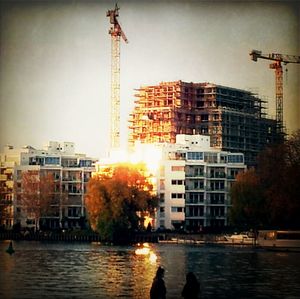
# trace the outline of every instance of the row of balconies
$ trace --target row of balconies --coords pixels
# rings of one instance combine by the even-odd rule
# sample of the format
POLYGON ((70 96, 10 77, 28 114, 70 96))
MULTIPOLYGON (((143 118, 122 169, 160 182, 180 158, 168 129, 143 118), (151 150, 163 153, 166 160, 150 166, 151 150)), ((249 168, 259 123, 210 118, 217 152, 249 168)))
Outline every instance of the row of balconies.
POLYGON ((224 215, 213 215, 206 213, 207 214, 203 213, 205 214, 197 216, 193 216, 185 215, 186 220, 187 219, 197 219, 201 218, 199 219, 203 218, 218 219, 225 219, 228 217, 224 215))
MULTIPOLYGON (((225 215, 219 215, 221 214, 215 215, 207 212, 200 215, 187 215, 189 214, 185 213, 185 219, 197 219, 202 218, 219 219, 225 219, 228 217, 224 214, 225 215)), ((159 219, 161 219, 165 218, 165 212, 160 212, 159 215, 159 219)), ((182 211, 181 213, 183 213, 182 211)))
MULTIPOLYGON (((67 182, 82 182, 82 177, 62 177, 62 181, 67 182)), ((83 180, 84 182, 88 182, 90 178, 91 177, 84 177, 83 180)), ((55 180, 60 180, 61 177, 58 175, 56 175, 55 178, 55 180)))
POLYGON ((83 180, 81 178, 75 177, 63 177, 62 180, 63 181, 77 182, 81 182, 83 180))
POLYGON ((220 187, 198 186, 200 187, 190 186, 186 185, 185 188, 186 191, 211 191, 224 192, 228 192, 229 190, 229 188, 227 187, 220 187))
POLYGON ((219 206, 220 205, 225 206, 229 204, 231 202, 228 200, 218 200, 204 199, 206 200, 196 202, 192 202, 188 200, 186 200, 185 205, 188 206, 202 206, 215 205, 219 206))
POLYGON ((236 178, 232 175, 228 175, 225 173, 214 173, 216 174, 208 173, 201 173, 197 174, 189 173, 185 173, 185 176, 190 179, 195 178, 204 177, 202 178, 215 179, 232 179, 236 178))
POLYGON ((68 189, 63 190, 69 193, 67 194, 82 194, 82 190, 77 188, 72 188, 68 189))

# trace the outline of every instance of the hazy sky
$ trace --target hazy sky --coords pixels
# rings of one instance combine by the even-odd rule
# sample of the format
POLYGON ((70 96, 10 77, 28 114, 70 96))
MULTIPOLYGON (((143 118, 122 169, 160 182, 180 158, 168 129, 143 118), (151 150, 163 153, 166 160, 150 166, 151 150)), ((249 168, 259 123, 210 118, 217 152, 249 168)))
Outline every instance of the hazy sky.
MULTIPOLYGON (((76 143, 77 152, 83 152, 95 157, 106 155, 109 147, 110 67, 111 38, 108 32, 110 25, 105 11, 114 8, 114 1, 1 1, 0 6, 1 10, 0 43, 0 142, 1 149, 5 144, 20 146, 29 144, 40 149, 48 140, 71 141, 76 143)), ((141 85, 156 84, 162 81, 180 80, 190 82, 209 82, 242 89, 252 89, 268 99, 269 115, 275 116, 275 78, 274 71, 269 69, 269 61, 259 59, 256 63, 250 60, 249 52, 253 49, 261 50, 265 53, 277 53, 300 55, 300 2, 278 1, 248 2, 210 1, 118 1, 120 8, 119 20, 130 44, 121 43, 121 123, 122 145, 126 144, 128 133, 128 116, 133 106, 135 89, 141 85)), ((290 133, 300 127, 300 64, 288 64, 288 74, 284 80, 284 120, 290 133)))

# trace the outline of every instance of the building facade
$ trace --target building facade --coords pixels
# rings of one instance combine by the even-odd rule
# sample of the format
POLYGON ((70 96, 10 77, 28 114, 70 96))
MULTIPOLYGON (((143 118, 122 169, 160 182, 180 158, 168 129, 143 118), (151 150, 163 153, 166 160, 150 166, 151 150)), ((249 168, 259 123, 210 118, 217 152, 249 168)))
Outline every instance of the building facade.
POLYGON ((162 158, 159 171, 157 173, 157 192, 160 199, 156 217, 156 228, 177 229, 184 229, 194 232, 198 232, 207 227, 216 228, 220 228, 228 225, 228 217, 231 204, 230 195, 230 189, 232 184, 235 180, 237 174, 246 170, 243 153, 231 153, 215 149, 210 146, 210 137, 203 135, 177 135, 176 144, 168 144, 162 145, 162 158))
POLYGON ((264 105, 264 101, 248 91, 223 86, 210 83, 188 83, 180 81, 173 82, 163 82, 158 85, 150 86, 143 86, 137 90, 134 109, 130 117, 130 135, 129 142, 132 146, 136 140, 146 143, 163 142, 176 143, 176 134, 186 134, 191 135, 202 134, 211 136, 211 146, 225 151, 244 153, 246 165, 252 165, 256 164, 256 156, 267 144, 275 142, 279 138, 276 133, 276 121, 266 117, 264 105))
POLYGON ((14 170, 17 165, 20 165, 21 157, 21 152, 27 152, 28 148, 16 149, 13 146, 7 145, 0 154, 0 227, 11 229, 15 223, 14 193, 14 170))
MULTIPOLYGON (((11 183, 13 187, 10 194, 12 206, 12 221, 9 226, 19 223, 23 227, 29 227, 27 228, 38 227, 44 229, 79 228, 85 226, 85 211, 84 198, 87 183, 94 169, 93 160, 85 155, 75 153, 75 145, 71 142, 60 143, 51 141, 41 151, 29 146, 22 149, 18 152, 18 159, 11 169, 11 183), (24 202, 21 197, 24 191, 24 174, 26 173, 36 177, 37 181, 41 181, 43 177, 51 176, 53 184, 52 200, 47 209, 41 216, 38 224, 34 222, 37 220, 28 212, 28 208, 24 207, 24 202)), ((6 153, 6 160, 10 155, 9 149, 6 153)), ((11 151, 16 151, 11 147, 11 151)))

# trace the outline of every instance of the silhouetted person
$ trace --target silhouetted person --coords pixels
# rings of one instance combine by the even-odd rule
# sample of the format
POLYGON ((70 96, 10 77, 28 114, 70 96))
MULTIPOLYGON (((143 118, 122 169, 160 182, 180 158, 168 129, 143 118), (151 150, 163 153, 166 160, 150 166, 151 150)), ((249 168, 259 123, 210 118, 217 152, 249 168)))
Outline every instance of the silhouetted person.
POLYGON ((194 273, 190 272, 186 275, 186 283, 183 289, 181 294, 183 298, 188 299, 194 299, 199 298, 200 289, 200 285, 194 273))
POLYGON ((163 279, 164 275, 164 270, 163 268, 159 266, 156 273, 156 276, 154 277, 150 292, 150 298, 153 299, 165 299, 166 297, 166 289, 165 284, 163 279))

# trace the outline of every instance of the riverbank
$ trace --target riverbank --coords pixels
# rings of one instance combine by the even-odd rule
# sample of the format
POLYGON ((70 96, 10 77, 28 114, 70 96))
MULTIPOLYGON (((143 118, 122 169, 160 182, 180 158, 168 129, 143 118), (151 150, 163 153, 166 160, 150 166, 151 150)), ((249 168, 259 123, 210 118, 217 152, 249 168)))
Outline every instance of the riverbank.
POLYGON ((0 234, 0 240, 12 240, 45 241, 53 241, 76 242, 100 242, 101 240, 100 235, 92 232, 82 231, 73 231, 51 232, 31 232, 27 231, 23 232, 5 231, 2 231, 0 234))
MULTIPOLYGON (((132 243, 142 243, 146 242, 150 243, 171 244, 180 244, 203 245, 207 244, 228 245, 235 246, 233 245, 256 246, 255 242, 251 243, 239 242, 234 242, 228 241, 222 234, 184 234, 169 232, 165 233, 151 232, 138 232, 132 238, 132 243)), ((71 231, 47 232, 30 232, 28 231, 24 232, 4 231, 0 232, 0 240, 14 240, 51 241, 74 242, 102 242, 100 235, 90 231, 76 230, 69 230, 71 231)))

